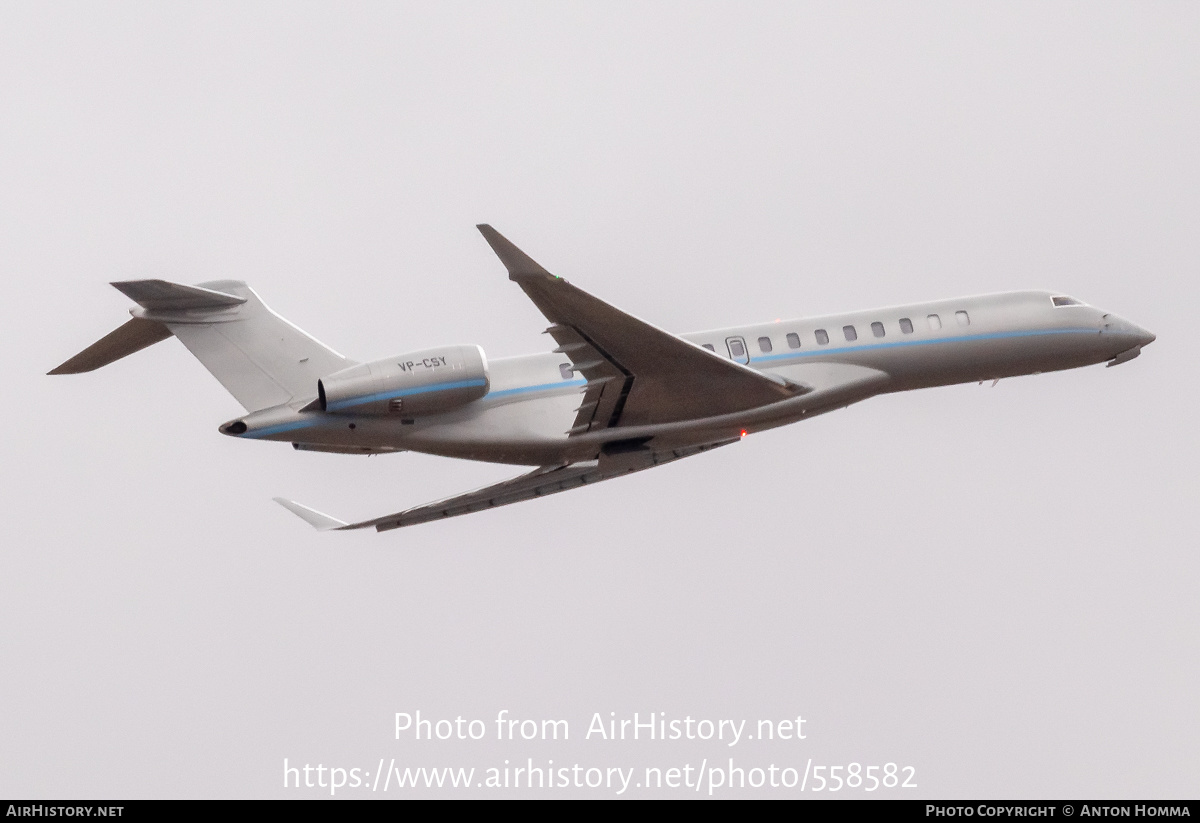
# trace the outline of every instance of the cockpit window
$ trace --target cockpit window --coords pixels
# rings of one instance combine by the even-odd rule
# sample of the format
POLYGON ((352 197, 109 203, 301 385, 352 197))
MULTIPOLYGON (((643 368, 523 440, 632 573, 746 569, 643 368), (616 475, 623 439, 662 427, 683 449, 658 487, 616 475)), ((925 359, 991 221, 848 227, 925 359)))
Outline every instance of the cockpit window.
POLYGON ((1079 300, 1069 296, 1052 296, 1053 305, 1057 307, 1074 306, 1082 306, 1086 304, 1079 300))

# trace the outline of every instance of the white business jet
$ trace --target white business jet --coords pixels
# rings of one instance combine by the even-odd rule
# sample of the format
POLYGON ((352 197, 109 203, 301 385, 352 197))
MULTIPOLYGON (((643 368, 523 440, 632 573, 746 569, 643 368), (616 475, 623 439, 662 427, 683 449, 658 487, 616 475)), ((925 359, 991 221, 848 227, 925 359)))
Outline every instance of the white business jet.
POLYGON ((552 352, 491 360, 478 345, 446 345, 363 364, 347 359, 274 314, 243 281, 214 281, 190 287, 153 279, 112 283, 137 304, 132 319, 49 374, 88 372, 169 337, 176 336, 249 412, 219 427, 222 433, 238 438, 290 442, 296 450, 368 455, 406 451, 538 467, 509 481, 381 517, 349 524, 282 497, 275 500, 320 530, 374 528, 381 531, 475 512, 606 480, 735 442, 748 434, 795 422, 883 393, 1130 361, 1155 335, 1113 314, 1053 292, 1029 291, 987 295, 679 335, 675 335, 617 309, 545 270, 490 226, 478 228, 516 282, 551 323, 547 331, 558 345, 552 352))

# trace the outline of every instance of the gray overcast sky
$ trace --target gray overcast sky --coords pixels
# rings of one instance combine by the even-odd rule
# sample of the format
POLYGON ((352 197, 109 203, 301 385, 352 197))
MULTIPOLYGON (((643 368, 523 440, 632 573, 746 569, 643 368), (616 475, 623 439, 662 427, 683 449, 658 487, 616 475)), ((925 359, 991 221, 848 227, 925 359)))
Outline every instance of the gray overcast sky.
MULTIPOLYGON (((727 762, 746 767, 895 763, 914 767, 916 788, 883 793, 903 797, 1196 797, 1200 762, 1196 507, 1200 96, 1200 9, 1194 3, 785 3, 73 4, 0 2, 0 270, 10 311, 0 330, 5 381, 3 488, 7 526, 0 564, 0 795, 40 797, 295 797, 328 795, 329 789, 283 789, 284 762, 376 771, 381 758, 410 766, 621 768, 727 762), (269 500, 283 494, 343 517, 370 517, 510 476, 519 470, 408 454, 371 458, 297 453, 283 445, 235 442, 215 430, 241 409, 173 339, 91 375, 51 378, 43 373, 124 321, 128 302, 108 280, 244 278, 280 313, 348 356, 366 360, 444 343, 480 343, 492 357, 547 349, 544 320, 512 283, 472 226, 485 220, 575 284, 666 328, 681 331, 1023 287, 1063 290, 1154 330, 1159 340, 1133 363, 884 397, 658 470, 538 501, 394 533, 317 534, 269 500), (607 741, 583 738, 593 715, 740 720, 806 718, 804 741, 607 741), (395 740, 396 711, 489 721, 482 741, 395 740), (519 719, 567 719, 570 741, 495 741, 498 711, 519 719)), ((485 795, 609 796, 610 788, 486 791, 485 795)), ((723 796, 788 796, 796 790, 743 789, 723 796)), ((682 790, 632 788, 626 794, 678 796, 682 790)))

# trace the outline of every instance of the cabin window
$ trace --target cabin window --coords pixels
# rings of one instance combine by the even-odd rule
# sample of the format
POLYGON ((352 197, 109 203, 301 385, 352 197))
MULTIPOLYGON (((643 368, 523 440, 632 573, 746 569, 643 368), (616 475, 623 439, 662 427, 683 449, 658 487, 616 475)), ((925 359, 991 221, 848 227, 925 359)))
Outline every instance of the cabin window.
POLYGON ((968 313, 965 311, 957 311, 955 315, 958 325, 963 326, 970 326, 970 319, 968 313))
POLYGON ((928 325, 930 329, 935 331, 941 329, 942 325, 940 318, 938 314, 931 314, 927 316, 928 325))
POLYGON ((1072 297, 1066 296, 1053 296, 1052 300, 1054 307, 1075 306, 1087 305, 1072 297))
POLYGON ((843 326, 843 332, 846 340, 851 342, 857 340, 857 333, 855 327, 852 325, 843 326))
POLYGON ((877 338, 881 338, 885 336, 885 332, 884 325, 880 322, 876 321, 871 324, 872 334, 877 338))
POLYGON ((817 329, 815 332, 815 337, 818 344, 825 345, 829 343, 829 336, 825 329, 817 329))
POLYGON ((914 329, 910 318, 904 317, 906 318, 900 318, 899 325, 903 334, 912 334, 914 329))
POLYGON ((773 348, 771 339, 765 336, 758 338, 758 343, 761 353, 770 353, 773 348))
POLYGON ((789 348, 794 349, 800 348, 801 344, 799 336, 797 333, 787 333, 786 338, 789 348))
POLYGON ((715 348, 713 344, 703 344, 703 346, 701 346, 711 352, 715 352, 715 348))
POLYGON ((574 373, 570 363, 563 363, 559 367, 562 379, 567 380, 573 379, 574 373))
POLYGON ((746 356, 745 346, 740 338, 731 338, 728 342, 730 352, 733 358, 742 358, 746 356))

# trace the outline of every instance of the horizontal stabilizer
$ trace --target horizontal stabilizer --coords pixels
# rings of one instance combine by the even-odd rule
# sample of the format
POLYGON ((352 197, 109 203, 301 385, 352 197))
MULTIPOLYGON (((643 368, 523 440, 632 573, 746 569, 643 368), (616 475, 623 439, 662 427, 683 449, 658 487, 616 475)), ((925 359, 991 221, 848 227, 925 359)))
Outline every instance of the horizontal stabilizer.
POLYGON ((201 287, 181 285, 162 280, 152 279, 150 280, 122 281, 110 283, 116 288, 144 308, 151 311, 170 311, 227 308, 245 303, 248 298, 201 287))
POLYGON ((172 336, 172 332, 162 323, 135 317, 48 373, 52 375, 84 373, 92 371, 172 336))

